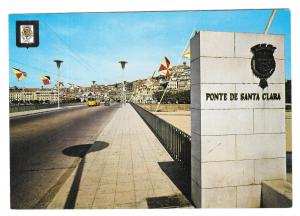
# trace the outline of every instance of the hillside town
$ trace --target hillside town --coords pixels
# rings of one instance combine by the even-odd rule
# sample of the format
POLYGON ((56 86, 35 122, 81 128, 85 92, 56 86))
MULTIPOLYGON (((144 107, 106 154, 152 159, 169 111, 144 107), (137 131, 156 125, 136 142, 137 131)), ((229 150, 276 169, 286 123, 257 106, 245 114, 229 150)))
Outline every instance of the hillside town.
MULTIPOLYGON (((126 96, 127 101, 138 103, 157 103, 157 98, 154 97, 155 93, 162 92, 168 87, 168 91, 174 92, 189 91, 190 89, 190 68, 184 61, 181 65, 173 66, 173 72, 172 76, 168 78, 159 74, 155 74, 151 77, 146 78, 133 81, 132 82, 124 81, 126 96)), ((60 100, 62 103, 67 102, 86 102, 89 96, 99 99, 101 101, 120 101, 123 87, 123 83, 116 83, 107 85, 99 84, 93 80, 91 86, 84 87, 69 83, 60 83, 60 100)), ((9 88, 9 101, 11 105, 18 104, 37 104, 35 103, 46 104, 57 103, 57 85, 56 86, 52 88, 47 88, 43 86, 39 88, 24 88, 15 86, 9 88)))

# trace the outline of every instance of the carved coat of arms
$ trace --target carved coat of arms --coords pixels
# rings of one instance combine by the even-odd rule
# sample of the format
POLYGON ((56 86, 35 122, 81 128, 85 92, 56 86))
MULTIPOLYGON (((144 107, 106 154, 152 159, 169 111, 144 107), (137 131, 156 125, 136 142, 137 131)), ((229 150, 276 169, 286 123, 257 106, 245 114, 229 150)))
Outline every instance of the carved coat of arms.
POLYGON ((259 78, 260 80, 259 86, 263 89, 267 87, 268 86, 267 79, 274 73, 276 66, 275 60, 273 54, 276 48, 273 45, 269 44, 259 44, 257 45, 256 45, 251 48, 251 52, 253 53, 253 56, 251 60, 251 68, 255 76, 259 78))

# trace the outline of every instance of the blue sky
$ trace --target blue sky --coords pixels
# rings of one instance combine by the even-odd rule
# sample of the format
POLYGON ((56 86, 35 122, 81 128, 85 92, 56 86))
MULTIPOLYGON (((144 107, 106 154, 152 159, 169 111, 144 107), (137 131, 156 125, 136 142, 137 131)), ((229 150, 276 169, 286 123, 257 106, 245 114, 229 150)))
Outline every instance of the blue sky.
MULTIPOLYGON (((73 83, 83 86, 89 86, 93 79, 99 84, 112 84, 121 81, 121 68, 117 61, 125 60, 129 62, 125 69, 125 80, 130 81, 151 76, 154 70, 158 68, 163 57, 167 56, 173 65, 187 60, 181 58, 181 54, 193 29, 214 31, 245 32, 263 33, 272 10, 231 10, 227 11, 144 12, 124 13, 77 13, 55 14, 13 14, 9 16, 9 30, 10 86, 29 87, 38 87, 42 85, 39 75, 49 75, 53 81, 56 80, 56 66, 53 60, 60 59, 64 61, 61 70, 61 80, 65 83, 73 83), (40 46, 36 48, 17 48, 15 44, 15 20, 39 20, 40 30, 40 46), (11 69, 13 66, 27 72, 28 76, 25 80, 17 81, 11 69)), ((290 14, 288 10, 277 10, 273 23, 269 31, 272 34, 285 34, 286 79, 291 79, 290 32, 290 14)))

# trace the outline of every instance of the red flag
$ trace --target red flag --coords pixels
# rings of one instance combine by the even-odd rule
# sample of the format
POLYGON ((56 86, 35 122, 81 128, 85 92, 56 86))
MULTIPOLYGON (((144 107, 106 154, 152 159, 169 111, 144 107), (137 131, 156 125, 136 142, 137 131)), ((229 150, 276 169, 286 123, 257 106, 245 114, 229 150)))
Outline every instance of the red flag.
POLYGON ((50 84, 50 76, 42 76, 40 77, 43 82, 44 85, 46 85, 50 84))
POLYGON ((24 72, 19 69, 15 68, 13 68, 13 71, 16 76, 18 80, 19 82, 19 80, 23 80, 27 75, 26 72, 24 72))
POLYGON ((160 66, 159 71, 160 74, 165 76, 166 77, 170 77, 172 72, 172 67, 168 58, 166 57, 165 56, 160 66))

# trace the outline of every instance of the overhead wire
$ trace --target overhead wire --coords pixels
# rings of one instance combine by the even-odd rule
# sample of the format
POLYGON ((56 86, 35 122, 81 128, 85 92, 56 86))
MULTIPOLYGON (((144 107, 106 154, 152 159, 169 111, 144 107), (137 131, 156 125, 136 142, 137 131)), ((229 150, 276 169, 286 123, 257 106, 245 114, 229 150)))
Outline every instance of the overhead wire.
MULTIPOLYGON (((49 32, 49 30, 55 34, 51 34, 54 35, 55 35, 58 40, 62 46, 58 46, 63 50, 67 52, 78 64, 83 66, 87 72, 92 72, 93 68, 92 70, 83 60, 79 59, 82 58, 79 54, 75 54, 72 50, 58 34, 56 31, 54 31, 52 27, 46 23, 45 24, 46 28, 49 32), (77 57, 76 55, 78 55, 80 58, 77 57)), ((55 72, 51 72, 42 68, 37 67, 26 64, 22 62, 17 61, 12 59, 9 60, 18 64, 19 64, 35 69, 39 70, 44 71, 55 76, 56 74, 55 72)), ((74 79, 74 77, 71 77, 73 78, 63 75, 60 77, 73 81, 82 81, 82 79, 74 79)))
POLYGON ((70 46, 67 45, 67 44, 58 34, 49 24, 45 23, 46 27, 51 31, 54 33, 54 34, 59 40, 63 46, 61 47, 65 50, 71 55, 76 62, 85 67, 85 68, 88 72, 92 72, 96 70, 92 68, 82 60, 83 58, 77 53, 76 55, 73 51, 70 46))

